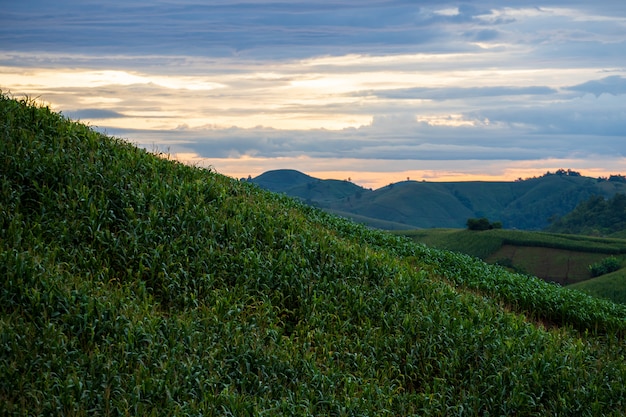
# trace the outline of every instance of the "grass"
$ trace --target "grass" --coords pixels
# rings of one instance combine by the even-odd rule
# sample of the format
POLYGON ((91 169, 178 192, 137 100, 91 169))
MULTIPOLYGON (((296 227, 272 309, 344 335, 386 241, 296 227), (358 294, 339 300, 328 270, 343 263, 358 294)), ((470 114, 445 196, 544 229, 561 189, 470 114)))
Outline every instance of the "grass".
POLYGON ((401 231, 406 231, 407 225, 405 224, 388 221, 367 217, 356 215, 352 213, 343 211, 328 209, 323 209, 331 214, 349 219, 357 223, 365 225, 368 227, 373 228, 390 231, 392 230, 401 231))
POLYGON ((626 304, 626 269, 623 268, 615 272, 574 284, 570 285, 569 288, 579 290, 594 296, 608 299, 619 303, 626 304))
POLYGON ((120 139, 104 136, 26 99, 16 100, 3 95, 0 101, 0 343, 0 401, 3 415, 441 415, 622 415, 626 410, 625 307, 486 264, 475 258, 416 244, 408 239, 364 227, 243 182, 152 155, 120 139))

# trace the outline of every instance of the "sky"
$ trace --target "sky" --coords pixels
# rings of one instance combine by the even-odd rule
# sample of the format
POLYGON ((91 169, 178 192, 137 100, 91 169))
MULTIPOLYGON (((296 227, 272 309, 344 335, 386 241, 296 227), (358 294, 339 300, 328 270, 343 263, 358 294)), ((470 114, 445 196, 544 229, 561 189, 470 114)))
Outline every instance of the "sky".
POLYGON ((0 0, 0 91, 18 97, 26 94, 71 118, 152 151, 237 178, 255 176, 272 169, 296 169, 319 178, 348 179, 369 189, 408 179, 422 181, 510 181, 564 168, 594 177, 626 173, 626 2, 614 0, 461 1, 355 0, 200 1, 196 0, 67 0, 0 0))

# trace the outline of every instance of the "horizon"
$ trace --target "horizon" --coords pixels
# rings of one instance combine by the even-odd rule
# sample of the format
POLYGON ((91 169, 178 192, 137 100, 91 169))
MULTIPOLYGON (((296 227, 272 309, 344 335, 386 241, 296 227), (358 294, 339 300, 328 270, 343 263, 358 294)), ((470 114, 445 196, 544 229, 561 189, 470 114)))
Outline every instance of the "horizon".
MULTIPOLYGON (((423 178, 413 178, 409 176, 393 181, 387 182, 383 180, 372 178, 369 181, 370 184, 378 184, 374 187, 366 186, 362 185, 363 179, 348 177, 343 178, 331 172, 323 172, 318 174, 305 172, 291 168, 279 168, 275 170, 266 171, 256 175, 249 174, 252 180, 261 175, 271 171, 294 170, 317 179, 326 180, 331 180, 348 181, 367 189, 376 190, 387 186, 393 184, 410 181, 415 182, 431 182, 435 183, 456 182, 512 182, 523 181, 535 178, 539 178, 549 174, 558 175, 557 171, 562 170, 569 171, 573 171, 580 174, 580 176, 595 179, 608 179, 611 175, 616 176, 624 176, 620 173, 614 173, 607 175, 594 176, 592 175, 585 175, 585 173, 565 168, 553 171, 548 171, 528 177, 519 177, 512 179, 488 177, 478 175, 469 179, 459 179, 459 177, 452 176, 443 180, 430 180, 423 178)), ((240 180, 244 180, 248 178, 248 174, 233 178, 240 180)))
POLYGON ((58 4, 37 0, 27 3, 6 4, 0 22, 0 90, 11 95, 36 97, 64 115, 149 150, 160 148, 183 162, 208 167, 234 178, 254 176, 273 169, 297 169, 316 177, 348 179, 369 189, 408 179, 432 181, 512 181, 566 168, 594 178, 620 174, 626 164, 626 55, 626 4, 603 0, 597 2, 545 0, 532 6, 521 0, 509 1, 505 7, 493 0, 407 3, 399 0, 358 2, 214 2, 202 5, 188 1, 82 2, 71 0, 58 4))

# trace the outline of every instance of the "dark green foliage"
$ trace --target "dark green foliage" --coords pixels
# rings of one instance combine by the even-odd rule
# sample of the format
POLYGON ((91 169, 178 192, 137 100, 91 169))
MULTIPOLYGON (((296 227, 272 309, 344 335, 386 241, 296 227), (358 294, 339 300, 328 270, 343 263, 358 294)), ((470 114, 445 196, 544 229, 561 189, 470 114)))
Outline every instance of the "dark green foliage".
POLYGON ((599 262, 593 264, 588 267, 591 273, 592 277, 595 277, 617 271, 621 268, 621 262, 617 258, 613 257, 608 257, 599 262))
POLYGON ((580 177, 581 175, 579 172, 568 169, 567 170, 563 169, 559 169, 553 173, 549 171, 544 174, 544 178, 545 177, 552 175, 563 176, 567 176, 580 177))
POLYGON ((486 218, 474 219, 476 218, 471 218, 467 220, 466 224, 468 229, 471 230, 482 231, 491 229, 489 220, 486 218))
POLYGON ((608 200, 601 196, 593 196, 580 204, 570 213, 554 221, 547 230, 559 233, 585 234, 592 235, 609 235, 619 231, 626 230, 626 194, 618 193, 608 200))
POLYGON ((491 223, 487 218, 481 217, 483 218, 469 218, 466 223, 468 230, 482 231, 486 230, 497 229, 502 229, 502 223, 498 221, 491 223))
POLYGON ((429 248, 337 218, 293 200, 211 172, 160 158, 114 138, 106 137, 25 100, 17 101, 2 95, 0 102, 0 339, 0 405, 3 415, 579 415, 622 415, 626 407, 625 308, 490 266, 472 258, 429 248), (547 332, 534 322, 556 326, 547 332))

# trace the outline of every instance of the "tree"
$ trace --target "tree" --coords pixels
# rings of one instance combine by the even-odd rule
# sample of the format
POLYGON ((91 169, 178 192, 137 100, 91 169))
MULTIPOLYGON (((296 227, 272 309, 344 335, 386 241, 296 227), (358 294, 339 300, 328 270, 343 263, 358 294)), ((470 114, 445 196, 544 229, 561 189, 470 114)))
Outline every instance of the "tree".
POLYGON ((488 219, 483 217, 484 218, 469 218, 467 221, 467 228, 470 230, 478 230, 476 231, 489 230, 490 228, 490 223, 488 219))
POLYGON ((483 217, 481 218, 469 218, 466 223, 468 230, 474 230, 479 231, 495 229, 502 229, 502 222, 498 221, 491 223, 487 218, 483 217))
POLYGON ((610 175, 610 178, 609 176, 608 181, 626 183, 626 177, 620 174, 616 175, 610 175))

